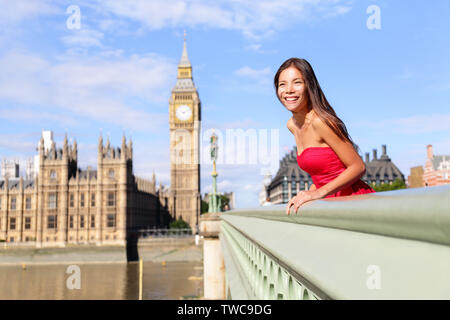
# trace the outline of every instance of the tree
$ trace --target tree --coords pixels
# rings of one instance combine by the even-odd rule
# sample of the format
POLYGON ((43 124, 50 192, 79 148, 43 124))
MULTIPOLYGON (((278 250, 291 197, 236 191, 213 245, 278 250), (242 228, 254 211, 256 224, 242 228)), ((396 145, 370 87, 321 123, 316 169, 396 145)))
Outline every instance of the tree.
POLYGON ((405 189, 406 187, 406 185, 404 181, 399 178, 398 178, 390 184, 384 183, 386 184, 381 184, 373 186, 373 189, 377 192, 390 191, 394 190, 405 189))
POLYGON ((207 213, 209 209, 209 205, 206 201, 202 200, 201 201, 201 214, 207 213))
POLYGON ((227 204, 229 208, 229 200, 230 202, 229 198, 225 197, 227 196, 221 195, 220 194, 221 200, 221 206, 220 210, 223 211, 224 211, 225 204, 226 206, 227 204))
POLYGON ((169 229, 191 229, 190 225, 186 222, 180 218, 177 220, 173 220, 175 221, 170 222, 169 227, 169 229))

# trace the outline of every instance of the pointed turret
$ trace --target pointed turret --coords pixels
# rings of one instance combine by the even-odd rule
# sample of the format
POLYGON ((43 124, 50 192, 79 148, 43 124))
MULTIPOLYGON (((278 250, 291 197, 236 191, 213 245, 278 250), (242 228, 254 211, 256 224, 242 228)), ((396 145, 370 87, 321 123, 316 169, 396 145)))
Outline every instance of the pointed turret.
POLYGON ((121 152, 120 156, 121 154, 121 159, 125 160, 127 157, 126 140, 125 134, 123 134, 122 139, 121 152))
POLYGON ((130 160, 132 160, 133 154, 132 140, 131 136, 130 139, 128 143, 128 149, 129 153, 128 156, 130 160))
MULTIPOLYGON (((185 33, 182 55, 180 61, 178 65, 178 79, 188 79, 192 80, 192 66, 189 60, 187 52, 186 39, 186 35, 185 33)), ((178 86, 182 85, 183 84, 178 84, 178 86)), ((186 84, 193 85, 189 83, 188 83, 186 84)))
POLYGON ((156 176, 154 171, 153 169, 152 180, 152 188, 153 192, 156 192, 156 176))
POLYGON ((67 133, 65 133, 65 135, 63 145, 63 159, 67 159, 68 157, 68 144, 67 133))
POLYGON ((41 138, 39 144, 39 155, 42 160, 44 157, 44 150, 45 152, 44 145, 44 139, 42 135, 41 134, 41 138))
POLYGON ((73 155, 72 159, 75 160, 77 159, 77 144, 76 139, 74 139, 73 148, 73 155))
POLYGON ((98 149, 99 153, 103 151, 103 139, 101 134, 100 134, 98 142, 98 149))
POLYGON ((186 31, 184 34, 184 43, 183 48, 182 55, 181 59, 179 63, 179 67, 191 67, 191 64, 188 57, 186 43, 186 31))
POLYGON ((102 161, 103 157, 103 141, 102 134, 100 133, 98 141, 98 160, 99 166, 102 161))

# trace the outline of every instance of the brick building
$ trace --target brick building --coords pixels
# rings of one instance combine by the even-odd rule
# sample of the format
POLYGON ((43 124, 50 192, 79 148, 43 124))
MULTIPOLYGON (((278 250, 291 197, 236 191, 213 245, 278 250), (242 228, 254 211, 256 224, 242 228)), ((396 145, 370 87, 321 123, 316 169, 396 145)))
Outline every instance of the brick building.
POLYGON ((427 159, 425 163, 423 175, 423 186, 435 186, 439 185, 450 184, 450 155, 434 155, 432 145, 427 145, 427 159))

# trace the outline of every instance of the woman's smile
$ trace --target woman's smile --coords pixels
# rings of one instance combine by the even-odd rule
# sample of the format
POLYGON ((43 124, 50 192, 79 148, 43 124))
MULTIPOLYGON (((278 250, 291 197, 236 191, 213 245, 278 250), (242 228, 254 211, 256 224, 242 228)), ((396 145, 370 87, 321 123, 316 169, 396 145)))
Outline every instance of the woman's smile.
POLYGON ((294 96, 292 97, 291 96, 283 98, 285 99, 286 103, 295 103, 299 98, 298 96, 294 96))

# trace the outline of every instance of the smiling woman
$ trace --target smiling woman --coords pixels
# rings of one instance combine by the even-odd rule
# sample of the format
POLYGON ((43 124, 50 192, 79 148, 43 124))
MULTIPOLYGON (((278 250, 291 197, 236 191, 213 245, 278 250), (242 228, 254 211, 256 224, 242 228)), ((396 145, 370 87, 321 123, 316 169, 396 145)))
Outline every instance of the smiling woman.
POLYGON ((351 139, 343 122, 336 114, 323 93, 310 64, 305 59, 292 58, 285 61, 278 70, 275 76, 274 81, 277 97, 287 110, 293 113, 287 123, 287 127, 295 137, 298 152, 297 161, 300 167, 310 174, 314 183, 308 191, 301 191, 288 202, 285 213, 289 214, 292 205, 295 211, 306 202, 323 198, 369 193, 375 191, 360 179, 365 174, 365 167, 364 163, 357 153, 357 147, 351 139))

